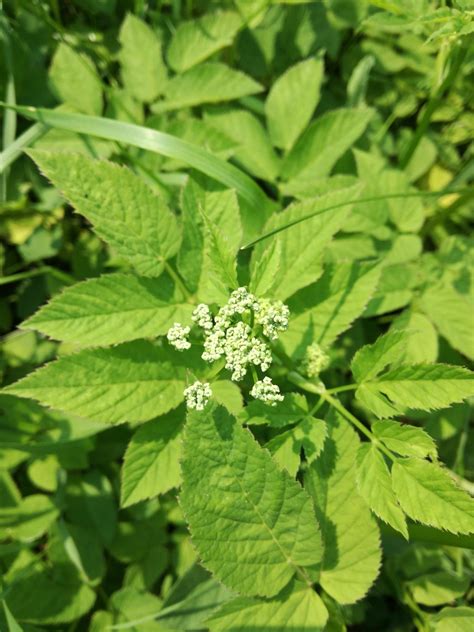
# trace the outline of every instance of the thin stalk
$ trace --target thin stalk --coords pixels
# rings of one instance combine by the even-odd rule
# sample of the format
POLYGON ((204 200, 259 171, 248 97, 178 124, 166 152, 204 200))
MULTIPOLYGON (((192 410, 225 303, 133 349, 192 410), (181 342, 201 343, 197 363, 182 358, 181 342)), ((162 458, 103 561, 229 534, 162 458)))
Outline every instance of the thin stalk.
POLYGON ((350 384, 346 385, 332 388, 326 390, 326 393, 333 394, 343 392, 356 390, 359 386, 356 384, 350 384))
POLYGON ((45 274, 49 274, 68 284, 74 283, 75 279, 66 273, 49 266, 42 266, 42 267, 15 274, 0 278, 0 286, 38 276, 45 274))
POLYGON ((163 264, 165 269, 169 275, 173 280, 179 288, 188 302, 195 303, 196 301, 195 299, 186 287, 184 283, 179 274, 175 270, 173 266, 166 261, 164 261, 163 264))

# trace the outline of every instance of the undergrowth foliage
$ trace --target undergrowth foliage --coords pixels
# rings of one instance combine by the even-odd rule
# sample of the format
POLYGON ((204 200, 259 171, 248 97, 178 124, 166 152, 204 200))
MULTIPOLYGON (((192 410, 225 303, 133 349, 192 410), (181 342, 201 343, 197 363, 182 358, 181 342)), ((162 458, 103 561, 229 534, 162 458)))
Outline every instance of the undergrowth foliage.
MULTIPOLYGON (((373 38, 349 77, 346 103, 317 110, 334 41, 328 38, 329 61, 320 48, 287 63, 266 91, 246 59, 238 69, 210 57, 230 45, 241 31, 259 38, 269 16, 237 11, 212 11, 178 26, 162 58, 163 41, 146 22, 130 13, 120 27, 118 60, 123 88, 113 87, 111 100, 152 113, 149 125, 198 142, 206 137, 206 152, 223 160, 232 156, 239 167, 235 188, 206 169, 187 169, 186 153, 153 176, 160 163, 116 155, 110 137, 103 152, 54 148, 54 129, 27 154, 44 176, 111 252, 108 271, 64 286, 19 325, 59 344, 56 358, 8 382, 0 396, 6 430, 1 432, 0 450, 11 448, 12 469, 23 463, 23 452, 54 458, 29 476, 54 494, 17 494, 7 466, 1 482, 11 503, 0 511, 0 533, 7 561, 2 595, 8 632, 39 630, 33 626, 78 624, 95 632, 107 629, 245 631, 343 631, 357 622, 368 631, 371 603, 395 597, 400 605, 400 630, 450 632, 453 619, 472 630, 473 612, 462 600, 468 589, 474 519, 472 487, 458 467, 461 439, 453 463, 443 446, 446 438, 469 431, 468 399, 474 395, 474 374, 467 366, 474 357, 468 310, 472 284, 472 244, 457 231, 465 220, 462 193, 443 197, 453 207, 453 229, 437 223, 444 211, 425 176, 442 152, 440 139, 418 136, 420 127, 400 141, 400 163, 394 167, 393 151, 381 142, 390 125, 381 124, 378 99, 371 108, 367 86, 376 58, 396 65, 400 53, 384 58, 373 38), (104 550, 115 565, 127 565, 119 581, 106 572, 104 550), (34 423, 44 425, 44 436, 35 435, 34 423), (214 104, 241 100, 235 107, 214 104), (101 451, 92 442, 104 436, 101 451), (90 454, 97 466, 87 469, 90 454)), ((92 60, 60 42, 49 73, 61 100, 84 115, 70 124, 92 124, 86 115, 102 115, 102 85, 92 60), (72 91, 63 74, 76 67, 85 90, 72 91)), ((367 32, 398 33, 414 16, 380 11, 365 15, 366 3, 354 3, 367 32)), ((433 12, 433 23, 444 17, 455 66, 471 23, 456 8, 447 13, 433 12)), ((422 15, 415 35, 429 47, 445 33, 433 27, 426 34, 422 15)), ((333 9, 334 34, 361 19, 333 9)), ((388 630, 383 614, 373 625, 388 630)), ((286 9, 277 9, 274 19, 285 19, 286 9)), ((412 68, 427 62, 414 54, 412 68)))

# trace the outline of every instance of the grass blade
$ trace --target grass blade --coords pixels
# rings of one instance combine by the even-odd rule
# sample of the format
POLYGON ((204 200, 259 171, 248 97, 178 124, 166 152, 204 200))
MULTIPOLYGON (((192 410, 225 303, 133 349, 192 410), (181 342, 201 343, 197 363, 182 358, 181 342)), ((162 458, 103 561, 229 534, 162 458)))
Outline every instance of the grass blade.
MULTIPOLYGON (((50 109, 16 106, 15 110, 27 118, 35 120, 49 127, 62 129, 81 134, 94 136, 152 151, 168 157, 180 160, 229 187, 235 189, 239 196, 252 206, 256 210, 260 210, 268 204, 269 200, 257 184, 248 176, 236 167, 217 157, 197 146, 171 135, 141 126, 105 118, 69 113, 50 109)), ((0 104, 6 107, 12 107, 4 103, 0 104)))
POLYGON ((47 127, 40 123, 35 123, 9 145, 6 148, 0 155, 0 175, 23 153, 24 149, 28 147, 33 143, 44 135, 48 131, 47 127))

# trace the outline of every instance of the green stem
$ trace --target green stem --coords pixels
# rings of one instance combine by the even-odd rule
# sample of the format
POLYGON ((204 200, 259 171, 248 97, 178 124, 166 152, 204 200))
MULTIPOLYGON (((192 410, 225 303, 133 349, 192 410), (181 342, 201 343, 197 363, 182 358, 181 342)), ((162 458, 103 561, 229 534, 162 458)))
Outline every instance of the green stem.
POLYGON ((352 391, 357 389, 359 385, 355 384, 348 384, 350 385, 346 385, 328 389, 327 388, 326 393, 333 394, 341 392, 352 391))
POLYGON ((195 299, 190 292, 189 292, 179 274, 175 270, 173 266, 166 261, 163 261, 164 268, 179 288, 187 301, 191 303, 196 303, 195 299))

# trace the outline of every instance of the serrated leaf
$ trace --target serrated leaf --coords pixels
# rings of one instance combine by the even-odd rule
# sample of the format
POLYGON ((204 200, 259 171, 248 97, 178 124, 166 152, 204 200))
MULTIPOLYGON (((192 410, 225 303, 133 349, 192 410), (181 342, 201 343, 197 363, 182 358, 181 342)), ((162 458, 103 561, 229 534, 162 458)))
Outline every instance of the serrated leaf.
POLYGON ((457 487, 447 471, 439 466, 424 460, 413 458, 397 460, 392 467, 392 485, 399 502, 402 508, 410 518, 439 529, 444 529, 453 533, 461 533, 468 534, 474 532, 474 501, 468 494, 457 487))
POLYGON ((403 364, 433 363, 436 362, 438 355, 438 335, 433 325, 430 320, 420 313, 410 311, 406 311, 393 321, 391 326, 391 330, 405 330, 410 334, 407 338, 406 343, 406 347, 403 353, 403 364))
POLYGON ((190 530, 193 542, 201 557, 203 564, 230 588, 248 596, 272 596, 279 592, 295 575, 306 576, 304 567, 316 564, 321 560, 321 544, 319 531, 309 496, 287 473, 279 470, 267 451, 261 448, 248 430, 242 428, 224 408, 208 405, 206 412, 189 414, 185 429, 182 468, 183 480, 181 502, 190 530))
POLYGON ((351 324, 364 310, 377 284, 379 273, 379 268, 371 264, 341 263, 336 265, 328 265, 320 280, 296 295, 290 303, 290 311, 296 315, 291 318, 288 330, 281 335, 281 340, 288 354, 296 358, 302 358, 308 345, 315 341, 324 348, 328 348, 351 324))
POLYGON ((55 52, 49 74, 54 89, 63 102, 86 114, 100 115, 102 111, 102 85, 96 69, 90 58, 83 54, 78 53, 65 43, 61 41, 55 52))
POLYGON ((383 266, 378 286, 364 313, 364 317, 369 317, 392 312, 404 307, 409 304, 413 296, 413 288, 416 284, 417 280, 416 269, 411 262, 383 266))
POLYGON ((378 420, 372 424, 371 429, 374 435, 388 448, 403 456, 410 456, 423 458, 429 456, 437 459, 437 449, 436 444, 432 437, 422 429, 392 420, 378 420))
POLYGON ((394 331, 381 336, 372 344, 364 346, 356 352, 351 362, 351 370, 355 379, 358 383, 374 378, 387 366, 398 361, 403 357, 403 353, 407 340, 407 333, 403 331, 394 331))
POLYGON ((121 65, 121 75, 123 83, 127 91, 140 102, 150 103, 163 93, 167 80, 167 72, 162 57, 161 42, 151 27, 135 15, 128 13, 121 26, 119 36, 121 47, 118 57, 121 65))
POLYGON ((271 242, 273 243, 258 256, 252 256, 250 267, 251 278, 250 279, 249 290, 257 296, 262 297, 272 294, 273 287, 275 286, 281 268, 282 250, 281 244, 278 237, 271 242))
POLYGON ((466 606, 458 606, 456 607, 445 607, 432 618, 434 625, 434 632, 471 632, 474 625, 474 608, 466 606))
POLYGON ((311 124, 301 137, 287 156, 282 166, 282 175, 293 184, 297 181, 314 180, 328 175, 337 161, 353 144, 365 130, 374 112, 369 109, 338 109, 324 114, 311 124))
POLYGON ((274 407, 269 407, 265 402, 251 399, 239 417, 241 421, 250 425, 254 425, 267 424, 274 427, 279 428, 297 423, 308 416, 308 406, 306 398, 301 393, 286 393, 284 400, 274 407))
POLYGON ((286 469, 291 476, 295 477, 300 465, 300 457, 302 449, 308 463, 312 463, 320 454, 327 436, 327 425, 323 420, 312 417, 307 417, 288 430, 276 436, 267 443, 266 446, 280 467, 286 469))
POLYGON ((169 64, 177 73, 181 73, 206 59, 219 50, 231 44, 234 37, 242 26, 242 20, 237 12, 220 10, 212 13, 208 13, 195 20, 180 23, 173 36, 167 51, 167 59, 169 64))
POLYGON ((180 481, 180 474, 179 461, 181 457, 181 431, 184 419, 184 412, 181 408, 165 416, 153 420, 140 427, 134 434, 127 448, 121 473, 121 506, 126 507, 140 501, 160 495, 179 485, 180 481))
POLYGON ((329 434, 322 453, 308 470, 305 479, 305 486, 312 495, 315 505, 315 511, 321 526, 324 548, 324 556, 320 572, 319 582, 325 591, 340 603, 349 604, 361 599, 367 592, 378 575, 381 557, 378 527, 363 499, 358 494, 356 483, 356 457, 360 442, 356 433, 342 418, 333 413, 328 421, 329 434))
POLYGON ((86 350, 63 357, 42 367, 4 390, 15 395, 34 399, 47 406, 64 410, 106 423, 114 424, 129 421, 147 421, 176 407, 183 399, 185 368, 172 363, 171 356, 149 342, 135 341, 107 349, 86 350))
POLYGON ((359 492, 370 508, 377 516, 401 533, 408 540, 408 531, 405 516, 399 505, 392 489, 389 469, 378 449, 371 443, 362 443, 359 448, 357 456, 357 483, 359 492))
MULTIPOLYGON (((326 247, 334 235, 340 230, 351 207, 350 203, 346 205, 342 205, 357 198, 360 189, 358 185, 328 193, 319 197, 301 202, 292 204, 281 213, 273 214, 265 226, 265 232, 278 229, 298 221, 278 234, 278 238, 281 244, 281 272, 273 289, 274 296, 283 300, 290 296, 300 289, 315 281, 322 273, 323 269, 322 262, 326 247), (343 208, 334 208, 328 212, 324 212, 326 208, 333 205, 341 205, 343 208), (311 214, 315 215, 304 221, 299 222, 300 218, 304 218, 311 214), (319 210, 323 211, 318 215, 319 210)), ((272 245, 267 241, 256 247, 255 257, 260 256, 260 252, 272 245)))
POLYGON ((110 244, 115 251, 129 261, 139 273, 149 276, 158 276, 162 273, 164 261, 175 255, 179 247, 181 237, 177 221, 164 202, 137 176, 128 169, 106 161, 97 161, 82 155, 63 152, 52 153, 44 151, 34 150, 29 152, 41 170, 73 205, 75 209, 93 223, 94 229, 99 236, 110 244))
POLYGON ((207 252, 213 275, 213 283, 224 296, 231 290, 236 289, 238 285, 235 256, 230 242, 226 235, 214 224, 213 224, 205 213, 201 210, 206 230, 206 235, 209 245, 207 252))
POLYGON ((168 278, 142 278, 128 274, 114 273, 79 283, 64 290, 22 324, 22 329, 35 329, 55 339, 75 343, 84 346, 100 346, 120 343, 140 338, 154 337, 165 334, 174 322, 191 322, 192 306, 183 302, 183 297, 168 278))
POLYGON ((206 62, 170 79, 166 87, 163 101, 156 102, 151 109, 155 112, 161 112, 210 103, 218 103, 232 100, 260 92, 262 90, 262 86, 244 73, 217 62, 206 62))
POLYGON ((440 364, 420 365, 398 367, 373 379, 361 383, 356 393, 366 404, 369 399, 379 402, 380 406, 371 406, 374 413, 379 416, 390 416, 401 413, 407 408, 423 410, 432 410, 446 407, 454 403, 460 402, 474 394, 474 373, 462 367, 440 364))
POLYGON ((265 113, 271 138, 274 145, 288 151, 306 127, 310 120, 320 98, 320 90, 324 72, 324 67, 322 59, 309 58, 291 67, 273 83, 265 103, 265 113))
POLYGON ((295 583, 283 591, 279 596, 272 599, 263 599, 239 597, 225 604, 215 613, 206 622, 211 632, 240 632, 270 629, 274 632, 282 632, 286 631, 301 632, 305 630, 312 632, 323 631, 328 618, 328 613, 324 603, 316 592, 302 583, 295 583))

